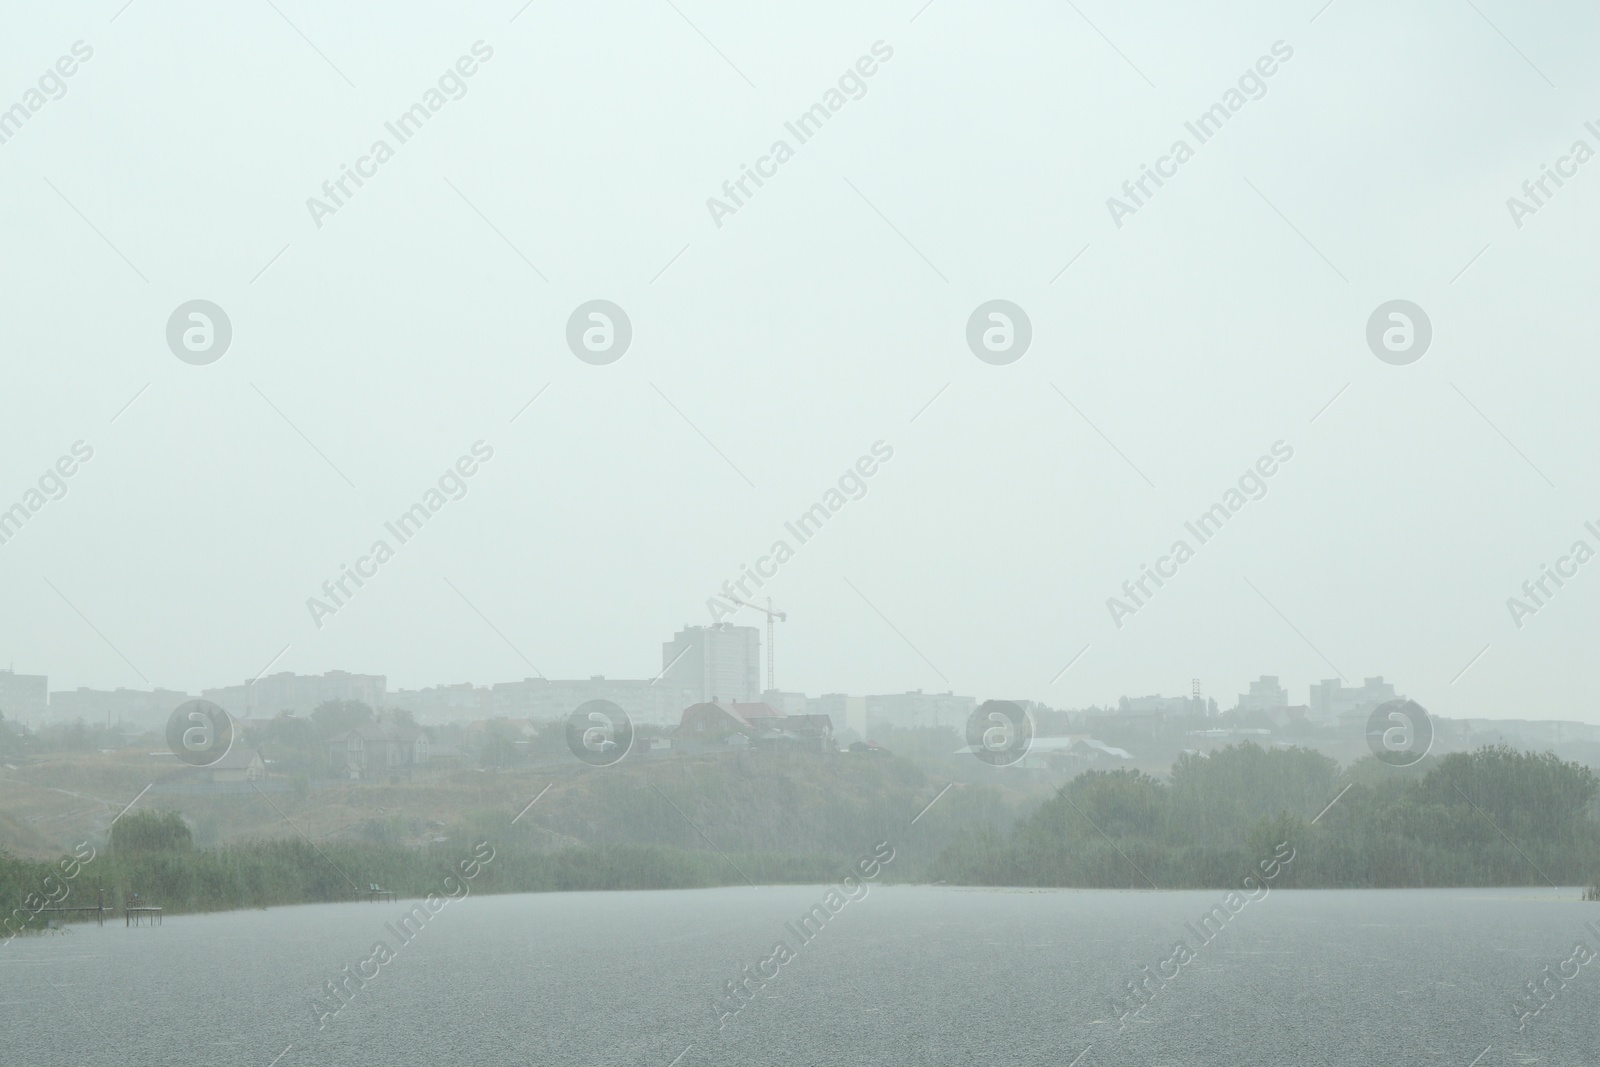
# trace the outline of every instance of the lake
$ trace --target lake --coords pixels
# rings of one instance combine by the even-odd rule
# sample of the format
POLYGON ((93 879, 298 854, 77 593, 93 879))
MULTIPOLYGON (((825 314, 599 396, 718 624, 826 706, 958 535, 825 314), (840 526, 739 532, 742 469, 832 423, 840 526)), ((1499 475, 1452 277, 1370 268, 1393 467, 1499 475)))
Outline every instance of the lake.
POLYGON ((1512 999, 1569 960, 1580 940, 1600 951, 1600 908, 1570 890, 1277 891, 1229 911, 1222 891, 1003 890, 873 885, 860 899, 826 898, 826 887, 474 896, 407 916, 416 902, 319 905, 168 918, 162 927, 74 926, 67 934, 16 939, 0 950, 0 1061, 16 1067, 130 1067, 203 1064, 227 1067, 396 1065, 789 1065, 1072 1064, 1293 1065, 1482 1064, 1591 1065, 1600 1061, 1600 963, 1564 965, 1570 979, 1519 1032, 1512 999), (343 979, 347 997, 332 997, 324 984, 343 979), (1144 980, 1141 1010, 1126 986, 1144 980), (728 984, 749 977, 744 993, 733 997, 728 984))

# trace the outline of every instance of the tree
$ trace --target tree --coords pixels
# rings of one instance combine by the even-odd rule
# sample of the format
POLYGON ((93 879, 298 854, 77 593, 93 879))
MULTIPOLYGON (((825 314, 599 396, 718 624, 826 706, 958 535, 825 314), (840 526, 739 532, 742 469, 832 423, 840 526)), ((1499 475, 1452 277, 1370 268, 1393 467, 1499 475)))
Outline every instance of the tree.
POLYGON ((508 767, 519 760, 517 742, 523 740, 520 724, 504 719, 496 719, 486 723, 483 739, 480 748, 480 757, 485 767, 508 767))
POLYGON ((1272 818, 1284 812, 1312 817, 1335 791, 1339 767, 1335 760, 1307 749, 1295 748, 1266 750, 1247 742, 1217 750, 1204 757, 1185 754, 1173 765, 1170 779, 1174 803, 1173 810, 1180 839, 1226 841, 1230 844, 1244 844, 1240 834, 1261 818, 1272 818))
POLYGON ((6 720, 4 715, 0 713, 0 758, 10 758, 22 755, 26 749, 28 741, 26 728, 16 722, 6 720))
POLYGON ((1600 782, 1586 766, 1562 760, 1552 753, 1534 754, 1499 745, 1468 753, 1453 753, 1442 758, 1417 786, 1420 801, 1475 809, 1488 817, 1499 830, 1515 840, 1535 839, 1562 840, 1575 832, 1600 787, 1600 782))
POLYGON ((308 774, 320 768, 325 761, 321 751, 317 727, 312 721, 284 711, 268 722, 262 732, 262 755, 288 770, 308 774))
POLYGON ((312 713, 311 718, 321 738, 326 739, 373 722, 374 716, 370 707, 360 701, 328 701, 318 706, 312 713))
POLYGON ((118 820, 112 827, 110 838, 111 849, 114 854, 125 857, 129 852, 147 851, 185 851, 193 847, 192 832, 178 811, 146 811, 129 814, 118 820))

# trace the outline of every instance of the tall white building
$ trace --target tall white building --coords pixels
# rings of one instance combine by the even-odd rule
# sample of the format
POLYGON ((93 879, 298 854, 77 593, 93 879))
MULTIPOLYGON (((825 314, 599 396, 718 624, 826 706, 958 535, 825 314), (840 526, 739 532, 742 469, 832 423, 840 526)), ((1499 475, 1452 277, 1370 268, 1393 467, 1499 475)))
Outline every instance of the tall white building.
POLYGON ((1242 711, 1268 711, 1289 706, 1288 694, 1285 688, 1279 684, 1278 676, 1261 676, 1258 680, 1249 683, 1249 692, 1238 696, 1238 709, 1242 711))
POLYGON ((1347 714, 1368 712, 1385 702, 1397 699, 1395 688, 1392 684, 1384 682, 1382 676, 1364 678, 1362 687, 1344 687, 1341 679, 1326 679, 1310 686, 1310 720, 1318 723, 1335 725, 1347 714))
POLYGON ((110 720, 113 725, 121 720, 145 727, 163 723, 175 708, 189 699, 188 693, 157 688, 149 691, 118 688, 110 692, 80 687, 71 691, 57 691, 50 695, 51 722, 68 722, 79 719, 92 723, 110 720))
POLYGON ((724 701, 757 702, 762 691, 760 675, 760 630, 756 627, 718 623, 710 626, 687 626, 674 635, 672 641, 663 644, 663 669, 661 682, 694 690, 698 701, 724 701))
POLYGON ((18 720, 26 723, 33 722, 44 715, 48 704, 48 677, 17 674, 10 670, 0 670, 0 714, 11 720, 18 720))

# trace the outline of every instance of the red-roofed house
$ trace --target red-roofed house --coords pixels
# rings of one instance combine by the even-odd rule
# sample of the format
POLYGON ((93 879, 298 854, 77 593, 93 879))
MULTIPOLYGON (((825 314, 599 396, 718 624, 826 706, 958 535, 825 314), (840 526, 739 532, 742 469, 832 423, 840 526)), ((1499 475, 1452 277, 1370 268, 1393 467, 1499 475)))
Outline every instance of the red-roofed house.
POLYGON ((686 708, 672 737, 675 744, 726 745, 739 738, 741 743, 752 743, 760 747, 795 747, 828 751, 833 749, 831 718, 827 715, 787 715, 767 703, 703 702, 686 708))

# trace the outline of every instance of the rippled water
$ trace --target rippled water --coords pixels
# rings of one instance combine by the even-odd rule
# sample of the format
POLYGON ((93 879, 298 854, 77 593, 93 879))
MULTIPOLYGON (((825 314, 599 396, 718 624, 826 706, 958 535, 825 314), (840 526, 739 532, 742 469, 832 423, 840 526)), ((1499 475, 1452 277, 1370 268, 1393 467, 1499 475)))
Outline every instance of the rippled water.
POLYGON ((842 907, 808 943, 791 928, 826 893, 820 886, 735 889, 473 897, 446 905, 407 943, 393 926, 413 903, 323 905, 171 918, 158 928, 76 927, 64 936, 17 939, 0 950, 0 1063, 34 1067, 216 1064, 231 1067, 281 1066, 616 1064, 693 1067, 700 1064, 1054 1064, 1133 1064, 1436 1064, 1465 1067, 1488 1048, 1479 1065, 1600 1063, 1600 959, 1578 972, 1519 1033, 1511 1004, 1527 983, 1569 958, 1580 940, 1600 951, 1600 904, 1582 904, 1577 890, 1279 891, 1243 907, 1207 944, 1195 930, 1224 893, 878 887, 842 907), (1140 1013, 1120 1025, 1109 998, 1172 955, 1180 938, 1194 953, 1140 1013), (324 984, 369 958, 381 940, 393 956, 320 1031, 314 1003, 324 984), (737 1014, 727 1015, 726 984, 770 957, 780 939, 795 953, 737 1014))

